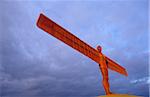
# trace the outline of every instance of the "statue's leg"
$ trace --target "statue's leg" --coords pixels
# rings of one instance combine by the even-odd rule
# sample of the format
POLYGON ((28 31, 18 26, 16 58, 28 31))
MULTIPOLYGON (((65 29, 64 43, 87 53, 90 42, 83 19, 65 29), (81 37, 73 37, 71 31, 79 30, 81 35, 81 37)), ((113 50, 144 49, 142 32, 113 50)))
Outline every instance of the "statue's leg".
MULTIPOLYGON (((111 94, 112 94, 110 91, 109 80, 108 75, 108 71, 107 67, 103 66, 100 66, 101 71, 103 78, 103 79, 102 83, 105 90, 106 95, 111 94)), ((104 64, 103 63, 103 65, 104 65, 104 64)))

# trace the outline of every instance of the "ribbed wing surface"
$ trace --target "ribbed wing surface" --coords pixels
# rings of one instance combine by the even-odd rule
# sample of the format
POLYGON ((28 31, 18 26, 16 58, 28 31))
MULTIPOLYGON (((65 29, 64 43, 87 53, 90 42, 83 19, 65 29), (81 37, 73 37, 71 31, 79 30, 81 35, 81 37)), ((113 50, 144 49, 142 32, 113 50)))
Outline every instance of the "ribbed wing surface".
POLYGON ((45 31, 56 38, 63 42, 71 47, 75 49, 86 56, 87 56, 93 60, 97 62, 98 62, 99 58, 98 59, 98 55, 95 49, 90 46, 84 42, 74 35, 72 34, 68 31, 63 28, 48 18, 42 14, 41 13, 37 23, 37 26, 45 31))
POLYGON ((119 73, 123 75, 128 76, 127 72, 126 72, 125 68, 124 68, 117 63, 112 60, 109 58, 105 56, 107 60, 108 64, 108 68, 119 73))

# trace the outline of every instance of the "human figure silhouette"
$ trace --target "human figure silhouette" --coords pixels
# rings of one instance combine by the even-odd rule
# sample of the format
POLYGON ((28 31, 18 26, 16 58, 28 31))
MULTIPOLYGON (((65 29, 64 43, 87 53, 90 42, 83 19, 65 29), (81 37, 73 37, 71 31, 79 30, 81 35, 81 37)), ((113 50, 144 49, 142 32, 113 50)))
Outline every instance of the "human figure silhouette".
POLYGON ((109 81, 108 68, 108 63, 105 57, 102 53, 102 47, 101 46, 97 46, 97 49, 99 53, 100 58, 100 62, 99 67, 101 71, 103 78, 102 82, 106 95, 111 94, 113 93, 110 91, 109 81))

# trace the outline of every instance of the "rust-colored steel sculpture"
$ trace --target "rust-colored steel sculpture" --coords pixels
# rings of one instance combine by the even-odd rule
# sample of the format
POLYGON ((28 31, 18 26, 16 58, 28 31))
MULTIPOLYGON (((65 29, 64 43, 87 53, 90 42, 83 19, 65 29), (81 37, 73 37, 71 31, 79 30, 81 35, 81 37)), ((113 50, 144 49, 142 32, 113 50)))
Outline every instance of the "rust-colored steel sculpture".
MULTIPOLYGON (((127 74, 126 70, 117 63, 112 60, 104 55, 97 49, 97 50, 92 47, 83 41, 81 40, 77 37, 65 29, 63 28, 59 25, 54 22, 53 21, 42 14, 40 14, 40 15, 37 22, 37 26, 49 34, 53 36, 66 44, 71 47, 75 49, 81 53, 88 57, 99 64, 102 65, 102 61, 100 59, 102 58, 101 55, 104 57, 106 63, 107 60, 107 68, 108 68, 121 74, 127 76, 127 74)), ((103 76, 108 76, 108 74, 104 74, 103 76)), ((106 94, 109 94, 111 93, 107 93, 106 89, 105 88, 106 94)), ((109 88, 109 86, 104 86, 104 88, 107 87, 109 88)), ((108 73, 108 70, 107 71, 108 73)))

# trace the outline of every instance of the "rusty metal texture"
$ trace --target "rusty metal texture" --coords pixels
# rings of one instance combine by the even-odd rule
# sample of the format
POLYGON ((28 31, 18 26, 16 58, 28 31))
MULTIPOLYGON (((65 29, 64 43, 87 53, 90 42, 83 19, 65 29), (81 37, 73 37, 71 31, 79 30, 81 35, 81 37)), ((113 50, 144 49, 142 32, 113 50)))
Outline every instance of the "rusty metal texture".
MULTIPOLYGON (((100 57, 99 56, 99 52, 95 49, 83 41, 81 40, 77 37, 65 29, 63 28, 59 25, 54 22, 53 21, 42 14, 40 14, 40 15, 37 22, 37 26, 49 34, 53 36, 66 44, 71 47, 75 49, 81 53, 88 57, 99 64, 100 57)), ((115 71, 119 73, 127 76, 127 73, 125 69, 115 62, 113 61, 109 58, 105 56, 107 59, 108 64, 108 68, 115 71)))

